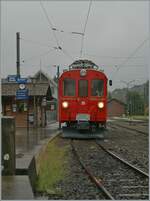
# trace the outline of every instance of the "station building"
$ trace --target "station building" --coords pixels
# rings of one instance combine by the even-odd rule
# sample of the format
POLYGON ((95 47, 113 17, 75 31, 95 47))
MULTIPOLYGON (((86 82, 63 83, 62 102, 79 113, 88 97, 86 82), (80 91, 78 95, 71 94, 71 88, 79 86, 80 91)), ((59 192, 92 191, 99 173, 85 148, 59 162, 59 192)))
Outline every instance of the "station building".
POLYGON ((107 111, 108 117, 123 116, 126 112, 126 104, 122 102, 121 101, 114 98, 109 100, 108 99, 107 107, 107 111))
POLYGON ((29 77, 27 78, 27 82, 25 85, 28 90, 28 99, 26 100, 17 100, 16 96, 16 92, 19 88, 19 84, 14 80, 13 79, 9 79, 10 75, 6 79, 2 79, 2 114, 5 116, 14 116, 16 120, 16 127, 37 127, 41 126, 44 127, 50 121, 57 120, 57 85, 47 74, 40 70, 33 77, 29 77))

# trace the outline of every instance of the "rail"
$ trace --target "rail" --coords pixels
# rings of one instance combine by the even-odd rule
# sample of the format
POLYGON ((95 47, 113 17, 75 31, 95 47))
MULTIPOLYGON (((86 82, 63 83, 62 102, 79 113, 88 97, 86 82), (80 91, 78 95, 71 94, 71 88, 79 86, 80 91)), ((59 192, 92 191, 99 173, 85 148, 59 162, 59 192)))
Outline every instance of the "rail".
POLYGON ((84 164, 81 160, 81 159, 78 153, 77 152, 77 151, 74 146, 73 144, 73 140, 71 140, 71 145, 72 149, 80 164, 83 168, 91 180, 91 181, 95 183, 98 188, 103 191, 103 192, 106 196, 108 198, 112 200, 114 200, 114 198, 112 196, 103 185, 100 181, 103 181, 99 179, 98 179, 93 175, 92 174, 84 164))

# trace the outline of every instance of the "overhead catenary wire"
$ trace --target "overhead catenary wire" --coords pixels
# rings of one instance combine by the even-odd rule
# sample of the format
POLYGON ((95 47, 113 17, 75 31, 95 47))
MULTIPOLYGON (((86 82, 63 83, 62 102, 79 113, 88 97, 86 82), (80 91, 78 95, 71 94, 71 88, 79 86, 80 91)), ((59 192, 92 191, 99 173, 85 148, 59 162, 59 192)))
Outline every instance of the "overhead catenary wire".
POLYGON ((60 47, 59 42, 56 35, 54 29, 53 31, 53 26, 52 22, 49 17, 45 8, 43 5, 41 0, 40 0, 40 4, 43 11, 45 15, 45 17, 46 17, 52 31, 54 37, 58 47, 59 45, 60 47))
POLYGON ((55 49, 61 50, 65 56, 70 57, 68 58, 72 60, 72 58, 67 52, 67 51, 62 48, 57 37, 55 32, 56 30, 57 29, 53 27, 56 27, 54 26, 53 25, 52 21, 51 21, 49 16, 48 15, 46 10, 43 4, 42 5, 42 1, 40 0, 40 5, 42 9, 49 24, 51 29, 57 45, 57 48, 55 49))
POLYGON ((48 54, 54 50, 49 50, 45 52, 45 53, 33 56, 27 59, 23 59, 22 62, 22 63, 29 62, 31 60, 38 59, 48 54))
POLYGON ((43 48, 43 46, 46 47, 52 47, 52 46, 38 42, 39 41, 34 41, 29 39, 25 39, 21 37, 20 39, 25 42, 30 43, 36 45, 42 46, 43 48))
MULTIPOLYGON (((113 59, 126 59, 129 57, 127 56, 110 56, 102 55, 98 55, 92 54, 84 53, 84 55, 95 57, 100 58, 113 59)), ((144 59, 146 58, 142 56, 139 56, 135 57, 130 58, 132 59, 144 59)))
POLYGON ((125 62, 126 64, 138 51, 145 43, 146 42, 149 40, 149 37, 147 38, 143 41, 141 41, 143 42, 139 44, 141 45, 138 45, 136 49, 126 58, 128 59, 126 59, 121 63, 118 65, 116 65, 116 69, 112 77, 114 77, 114 75, 116 75, 119 70, 125 66, 125 62))
POLYGON ((83 34, 81 40, 81 44, 80 57, 82 57, 82 55, 84 44, 84 40, 86 28, 89 16, 91 8, 92 2, 92 0, 90 0, 89 5, 88 12, 86 18, 86 19, 83 30, 83 34))
POLYGON ((81 35, 85 35, 81 32, 72 31, 70 32, 71 31, 66 31, 54 28, 51 29, 54 31, 56 31, 60 33, 65 33, 70 34, 81 35))

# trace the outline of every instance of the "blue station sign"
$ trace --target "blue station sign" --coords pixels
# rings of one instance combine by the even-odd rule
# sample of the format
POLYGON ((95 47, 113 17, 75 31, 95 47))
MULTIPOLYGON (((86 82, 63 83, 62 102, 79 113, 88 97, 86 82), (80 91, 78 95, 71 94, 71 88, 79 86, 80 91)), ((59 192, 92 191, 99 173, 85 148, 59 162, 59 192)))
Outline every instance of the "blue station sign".
POLYGON ((28 93, 28 89, 18 89, 16 92, 16 100, 27 100, 29 98, 28 93))
POLYGON ((28 80, 27 78, 17 78, 16 82, 17 80, 17 83, 22 84, 26 84, 28 80))
POLYGON ((8 78, 8 82, 16 82, 17 78, 17 75, 8 75, 7 80, 8 78))

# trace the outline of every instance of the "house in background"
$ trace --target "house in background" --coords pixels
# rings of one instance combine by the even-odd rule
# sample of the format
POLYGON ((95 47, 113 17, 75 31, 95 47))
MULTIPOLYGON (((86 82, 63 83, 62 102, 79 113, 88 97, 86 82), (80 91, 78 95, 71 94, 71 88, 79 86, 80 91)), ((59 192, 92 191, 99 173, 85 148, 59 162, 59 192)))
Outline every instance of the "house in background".
MULTIPOLYGON (((53 103, 53 105, 57 105, 57 84, 46 74, 42 71, 40 69, 33 77, 29 77, 27 78, 27 82, 25 85, 28 90, 28 94, 29 98, 26 100, 17 100, 16 97, 16 93, 19 88, 19 84, 14 80, 9 79, 9 77, 5 78, 7 79, 2 79, 2 114, 8 116, 14 116, 16 120, 16 127, 36 127, 40 126, 44 127, 47 123, 47 102, 53 103)), ((57 117, 57 107, 53 108, 53 109, 52 113, 56 114, 51 116, 56 118, 55 119, 56 121, 57 117)), ((48 118, 51 119, 53 118, 48 118)))
POLYGON ((121 116, 126 113, 126 104, 125 104, 122 102, 114 98, 110 100, 109 100, 107 104, 107 113, 108 117, 121 116))

